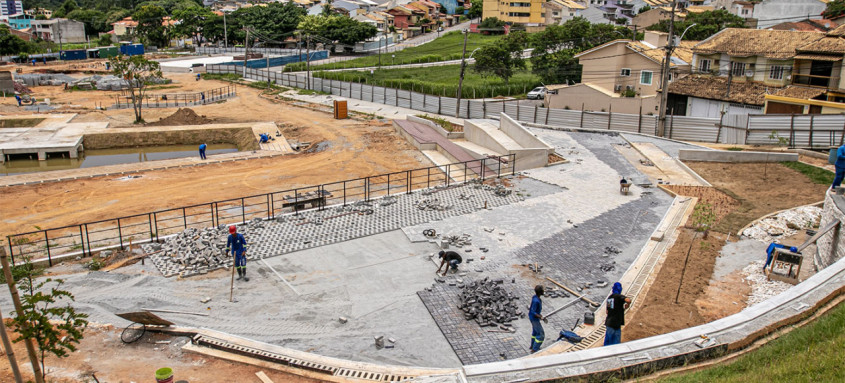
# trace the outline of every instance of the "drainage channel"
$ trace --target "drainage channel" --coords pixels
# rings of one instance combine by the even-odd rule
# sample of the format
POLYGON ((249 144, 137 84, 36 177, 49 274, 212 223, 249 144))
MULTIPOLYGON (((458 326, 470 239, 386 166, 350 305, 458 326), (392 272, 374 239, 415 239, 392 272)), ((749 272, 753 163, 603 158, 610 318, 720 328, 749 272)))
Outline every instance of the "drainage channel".
POLYGON ((407 381, 414 377, 410 376, 378 373, 368 371, 340 368, 307 361, 251 347, 234 344, 224 340, 199 334, 193 337, 194 344, 200 345, 245 356, 321 373, 330 374, 335 376, 376 381, 393 382, 407 381))

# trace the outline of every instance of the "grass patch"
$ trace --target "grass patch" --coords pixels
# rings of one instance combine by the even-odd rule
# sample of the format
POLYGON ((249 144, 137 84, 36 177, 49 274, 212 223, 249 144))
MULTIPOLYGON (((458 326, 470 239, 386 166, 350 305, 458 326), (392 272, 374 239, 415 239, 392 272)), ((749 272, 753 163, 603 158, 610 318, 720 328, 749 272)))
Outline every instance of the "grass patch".
POLYGON ((261 90, 268 90, 268 89, 276 91, 286 91, 290 89, 286 87, 280 86, 275 84, 270 81, 260 81, 256 82, 246 82, 245 85, 249 87, 261 90))
POLYGON ((12 128, 29 127, 33 127, 39 124, 46 119, 42 118, 18 118, 16 119, 0 119, 0 128, 12 128))
POLYGON ((297 94, 302 95, 330 95, 330 93, 320 91, 303 89, 299 89, 298 91, 297 89, 297 94))
MULTIPOLYGON (((364 72, 315 72, 313 76, 319 78, 363 83, 447 97, 455 97, 457 93, 460 65, 448 65, 433 67, 393 69, 383 69, 375 71, 372 75, 364 72)), ((462 98, 475 98, 503 96, 523 96, 529 91, 540 84, 540 79, 530 72, 530 68, 516 72, 507 85, 499 77, 483 77, 479 74, 474 72, 471 66, 466 69, 462 92, 462 98)))
MULTIPOLYGON (((461 59, 463 44, 463 36, 458 30, 446 34, 428 43, 418 46, 391 53, 381 53, 381 66, 434 62, 461 59)), ((322 70, 379 66, 379 55, 376 54, 346 61, 312 66, 311 70, 322 70)), ((477 48, 492 44, 499 40, 501 36, 495 36, 476 34, 470 34, 467 41, 467 55, 477 48)), ((285 66, 285 72, 305 70, 305 63, 296 63, 285 66)))
POLYGON ((431 121, 438 125, 448 132, 452 132, 456 129, 453 124, 447 120, 443 118, 434 116, 430 116, 426 114, 422 115, 417 115, 417 117, 431 121))
POLYGON ((809 178, 814 183, 824 185, 832 185, 835 174, 833 172, 800 162, 796 161, 794 162, 781 162, 782 165, 789 168, 800 172, 809 178))
POLYGON ((732 362, 692 373, 673 376, 658 381, 665 383, 678 382, 826 382, 845 381, 845 369, 840 368, 845 356, 845 312, 845 303, 839 305, 813 322, 782 336, 757 350, 742 356, 732 362))
POLYGON ((147 90, 161 90, 179 88, 180 86, 178 85, 161 85, 157 86, 149 86, 148 85, 147 90))
POLYGON ((238 74, 234 73, 205 73, 200 76, 204 79, 211 80, 232 81, 236 81, 240 80, 242 76, 238 74))
POLYGON ((740 147, 729 147, 724 150, 731 151, 743 151, 744 149, 740 147))

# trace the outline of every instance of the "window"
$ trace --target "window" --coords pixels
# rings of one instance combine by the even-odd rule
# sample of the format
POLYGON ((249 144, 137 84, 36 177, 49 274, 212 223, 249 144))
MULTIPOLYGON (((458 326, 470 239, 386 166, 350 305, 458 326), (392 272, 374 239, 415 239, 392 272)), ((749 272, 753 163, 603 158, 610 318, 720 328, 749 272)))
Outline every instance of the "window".
POLYGON ((769 79, 780 80, 784 79, 783 78, 783 73, 785 69, 784 66, 776 65, 774 65, 770 67, 769 75, 769 79))
POLYGON ((711 60, 707 59, 702 59, 700 60, 699 61, 699 72, 704 73, 706 73, 710 71, 711 65, 711 60))
POLYGON ((620 74, 621 77, 629 77, 631 74, 631 69, 629 68, 622 68, 620 74))
POLYGON ((640 84, 645 85, 652 85, 652 81, 653 73, 652 71, 648 71, 642 70, 640 76, 640 84))
POLYGON ((746 63, 738 62, 731 62, 731 75, 735 77, 741 77, 745 76, 745 73, 746 63))

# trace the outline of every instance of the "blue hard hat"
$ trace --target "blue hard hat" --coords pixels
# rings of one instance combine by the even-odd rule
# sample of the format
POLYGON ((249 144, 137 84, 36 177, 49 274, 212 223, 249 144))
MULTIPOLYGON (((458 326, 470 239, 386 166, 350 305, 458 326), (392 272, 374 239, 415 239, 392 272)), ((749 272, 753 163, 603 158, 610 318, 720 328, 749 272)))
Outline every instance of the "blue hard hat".
POLYGON ((797 253, 798 251, 797 247, 793 247, 795 246, 791 247, 790 248, 789 250, 794 253, 797 253))

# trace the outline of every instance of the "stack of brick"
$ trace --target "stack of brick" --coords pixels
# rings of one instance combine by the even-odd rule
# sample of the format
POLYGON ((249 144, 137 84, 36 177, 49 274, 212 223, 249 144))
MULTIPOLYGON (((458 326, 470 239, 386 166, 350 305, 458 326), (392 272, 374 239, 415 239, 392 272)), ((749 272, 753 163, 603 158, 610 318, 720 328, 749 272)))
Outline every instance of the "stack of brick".
POLYGON ((498 327, 504 330, 510 330, 508 323, 526 315, 518 306, 517 302, 520 298, 506 291, 503 286, 504 280, 500 279, 492 280, 488 278, 467 284, 459 296, 460 303, 458 307, 463 311, 466 320, 475 320, 478 325, 482 327, 489 326, 498 327))

